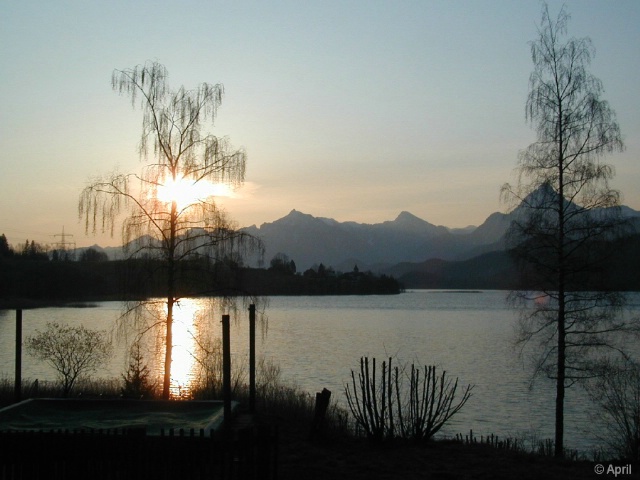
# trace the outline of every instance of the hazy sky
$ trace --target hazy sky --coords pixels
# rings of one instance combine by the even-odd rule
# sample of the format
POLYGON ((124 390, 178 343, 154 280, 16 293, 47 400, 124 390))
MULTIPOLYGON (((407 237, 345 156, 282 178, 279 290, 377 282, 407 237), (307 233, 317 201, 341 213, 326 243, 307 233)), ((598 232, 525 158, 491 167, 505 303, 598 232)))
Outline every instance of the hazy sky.
MULTIPOLYGON (((536 139, 533 130, 525 123, 524 108, 532 66, 528 41, 534 40, 542 6, 538 0, 306 1, 219 2, 215 1, 25 1, 0 2, 0 229, 14 246, 29 239, 52 244, 64 226, 79 246, 118 244, 120 239, 86 237, 77 215, 78 195, 91 177, 109 171, 136 172, 141 166, 137 153, 142 117, 127 99, 111 91, 111 72, 156 59, 169 69, 171 86, 192 88, 203 82, 224 84, 225 94, 214 131, 249 153, 245 186, 223 205, 241 226, 273 221, 294 209, 317 216, 372 223, 393 219, 404 209, 432 223, 454 227, 481 224, 491 212, 506 210, 499 200, 499 187, 511 179, 518 152, 536 139)), ((597 52, 590 70, 604 82, 605 96, 617 113, 627 149, 606 159, 616 167, 614 186, 622 191, 625 204, 640 210, 640 1, 567 0, 548 2, 554 17, 563 2, 571 15, 569 35, 591 37, 597 52)))

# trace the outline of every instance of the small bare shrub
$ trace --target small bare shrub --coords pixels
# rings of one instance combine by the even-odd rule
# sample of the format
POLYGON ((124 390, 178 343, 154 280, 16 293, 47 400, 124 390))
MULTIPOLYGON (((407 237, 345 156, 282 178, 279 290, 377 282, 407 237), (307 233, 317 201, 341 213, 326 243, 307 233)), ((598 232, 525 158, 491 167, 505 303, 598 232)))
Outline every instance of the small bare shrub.
POLYGON ((585 385, 588 395, 599 408, 597 420, 603 422, 605 435, 601 438, 615 454, 622 458, 635 461, 640 460, 640 364, 630 361, 614 363, 607 363, 602 366, 600 374, 585 385))
POLYGON ((401 385, 398 384, 398 369, 395 370, 396 392, 398 399, 398 420, 402 437, 420 441, 432 438, 444 425, 448 420, 461 410, 471 395, 472 385, 468 385, 462 390, 460 399, 456 402, 456 395, 458 391, 458 378, 453 381, 446 376, 444 369, 441 374, 437 375, 435 366, 424 366, 422 371, 411 364, 410 383, 408 392, 409 400, 404 407, 400 397, 401 385))
POLYGON ((98 370, 101 365, 112 355, 112 344, 108 338, 106 331, 99 331, 88 329, 83 326, 74 327, 53 322, 46 325, 46 330, 42 332, 38 331, 32 336, 25 339, 25 346, 29 354, 49 364, 56 370, 63 389, 63 396, 68 396, 79 377, 98 370))
POLYGON ((368 438, 375 442, 397 437, 419 441, 428 441, 443 427, 448 420, 461 410, 471 395, 472 385, 467 386, 461 391, 461 395, 457 400, 458 386, 458 378, 453 381, 447 377, 445 371, 437 375, 435 366, 425 366, 421 369, 411 365, 408 388, 404 382, 403 373, 406 369, 392 368, 392 359, 383 362, 378 384, 376 377, 376 360, 363 357, 360 361, 360 370, 357 381, 355 373, 351 372, 351 385, 347 384, 345 389, 348 405, 358 427, 363 429, 368 438))

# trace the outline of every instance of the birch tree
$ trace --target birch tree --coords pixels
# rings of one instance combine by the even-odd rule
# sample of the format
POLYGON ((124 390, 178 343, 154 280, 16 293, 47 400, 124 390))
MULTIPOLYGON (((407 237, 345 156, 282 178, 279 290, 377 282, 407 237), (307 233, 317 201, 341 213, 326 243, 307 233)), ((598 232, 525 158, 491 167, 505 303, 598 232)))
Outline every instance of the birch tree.
POLYGON ((555 411, 555 455, 563 456, 565 388, 596 373, 596 363, 609 355, 623 353, 619 342, 621 333, 637 331, 638 325, 621 315, 626 300, 623 294, 609 290, 600 281, 600 273, 607 259, 606 242, 619 233, 624 224, 619 208, 620 194, 608 185, 614 174, 614 167, 603 162, 604 155, 623 150, 624 146, 615 112, 603 98, 603 83, 587 70, 595 53, 590 38, 566 38, 569 16, 563 8, 555 20, 545 4, 536 40, 531 43, 531 54, 534 68, 529 80, 529 90, 525 112, 526 119, 536 131, 537 140, 520 153, 517 185, 504 185, 502 191, 505 199, 515 205, 516 218, 509 231, 511 246, 529 290, 512 291, 512 298, 522 310, 518 341, 522 346, 536 344, 535 371, 555 380, 556 388, 555 411))
POLYGON ((238 232, 216 202, 214 196, 219 185, 237 187, 244 182, 247 155, 244 150, 232 148, 227 139, 218 137, 210 131, 223 98, 223 85, 203 83, 191 91, 181 87, 174 91, 169 85, 167 68, 156 62, 148 62, 130 69, 114 70, 111 83, 114 91, 129 98, 133 107, 142 111, 142 129, 139 150, 142 166, 140 172, 123 174, 116 172, 93 179, 80 195, 78 212, 87 232, 108 231, 113 236, 117 225, 121 226, 123 245, 130 245, 129 255, 146 255, 161 260, 165 268, 166 282, 165 296, 166 312, 159 321, 164 324, 164 361, 163 398, 170 398, 174 308, 179 298, 177 287, 178 266, 181 261, 195 258, 216 259, 237 254, 239 249, 259 247, 256 240, 238 232))

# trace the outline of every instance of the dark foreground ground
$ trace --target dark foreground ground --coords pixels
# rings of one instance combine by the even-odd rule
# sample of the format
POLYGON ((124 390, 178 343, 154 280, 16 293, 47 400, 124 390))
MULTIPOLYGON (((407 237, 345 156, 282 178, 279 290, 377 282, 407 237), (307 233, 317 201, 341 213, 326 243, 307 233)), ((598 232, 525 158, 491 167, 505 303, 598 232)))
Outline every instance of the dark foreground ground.
MULTIPOLYGON (((352 480, 397 479, 401 480, 424 479, 538 479, 549 480, 614 478, 612 474, 597 475, 594 471, 595 462, 584 462, 557 461, 551 458, 495 449, 481 445, 466 445, 456 442, 438 441, 425 446, 399 445, 372 447, 365 439, 337 438, 309 441, 306 425, 289 424, 280 421, 279 478, 283 480, 345 479, 352 480)), ((638 478, 635 469, 633 476, 619 474, 617 478, 638 478)))
MULTIPOLYGON (((255 424, 277 425, 279 434, 278 451, 278 480, 332 480, 336 479, 357 480, 396 479, 400 480, 459 479, 559 480, 570 479, 621 479, 640 478, 640 465, 631 465, 632 472, 615 475, 606 471, 611 463, 603 462, 605 470, 601 475, 596 473, 596 462, 589 461, 573 462, 519 452, 501 450, 482 445, 468 445, 451 441, 437 441, 426 445, 388 444, 373 447, 364 439, 345 434, 340 422, 336 422, 319 437, 311 441, 310 434, 314 406, 298 390, 274 389, 274 392, 286 392, 279 397, 276 393, 272 396, 270 408, 258 408, 259 413, 252 417, 244 411, 236 423, 238 429, 255 424)), ((0 405, 12 403, 13 387, 7 384, 3 389, 0 381, 0 405)), ((624 462, 616 465, 624 466, 624 462)))

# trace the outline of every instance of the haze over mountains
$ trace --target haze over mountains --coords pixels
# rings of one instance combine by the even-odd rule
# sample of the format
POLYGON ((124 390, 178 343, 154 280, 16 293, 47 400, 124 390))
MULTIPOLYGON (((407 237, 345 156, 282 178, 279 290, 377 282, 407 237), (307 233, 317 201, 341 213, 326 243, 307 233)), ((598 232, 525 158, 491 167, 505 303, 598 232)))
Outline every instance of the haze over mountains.
MULTIPOLYGON (((467 260, 485 253, 504 249, 504 235, 516 212, 506 214, 497 212, 490 215, 480 226, 455 229, 434 225, 406 211, 401 212, 394 220, 375 224, 364 224, 353 222, 339 222, 333 219, 312 216, 294 209, 286 216, 273 222, 247 228, 246 232, 262 238, 266 247, 265 259, 269 261, 276 253, 284 253, 296 262, 299 271, 309 268, 313 265, 322 263, 326 266, 332 266, 337 270, 350 271, 356 263, 361 270, 386 271, 390 266, 403 262, 423 262, 430 259, 453 261, 467 260)), ((624 216, 635 217, 640 223, 640 213, 628 207, 623 207, 624 216)))
MULTIPOLYGON (((297 271, 302 272, 321 263, 338 271, 351 271, 356 264, 360 270, 391 274, 412 284, 424 285, 424 276, 429 272, 429 278, 439 277, 438 271, 453 277, 456 285, 470 275, 477 274, 476 283, 481 283, 490 276, 495 279, 505 275, 508 267, 503 253, 505 242, 504 236, 517 211, 506 214, 497 212, 490 215, 480 226, 454 229, 432 224, 406 211, 401 212, 394 220, 373 224, 350 222, 339 222, 330 218, 317 217, 294 209, 287 215, 274 221, 248 227, 244 231, 263 240, 266 250, 264 258, 266 266, 277 253, 284 253, 296 263, 297 271), (423 278, 410 277, 420 271, 423 278)), ((628 207, 621 207, 625 216, 631 218, 640 233, 640 213, 628 207)), ((92 247, 105 252, 112 259, 123 258, 122 249, 118 247, 104 248, 92 247)), ((253 266, 257 265, 257 259, 247 262, 253 266)))

